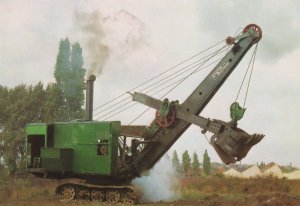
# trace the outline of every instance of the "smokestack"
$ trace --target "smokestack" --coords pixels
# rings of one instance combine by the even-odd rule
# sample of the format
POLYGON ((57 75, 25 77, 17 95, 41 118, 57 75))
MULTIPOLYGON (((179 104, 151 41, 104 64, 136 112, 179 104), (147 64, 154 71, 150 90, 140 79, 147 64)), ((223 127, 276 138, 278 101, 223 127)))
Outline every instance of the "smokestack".
POLYGON ((94 82, 96 79, 95 75, 91 75, 87 78, 86 87, 86 106, 85 119, 88 121, 92 121, 93 119, 93 92, 94 82))

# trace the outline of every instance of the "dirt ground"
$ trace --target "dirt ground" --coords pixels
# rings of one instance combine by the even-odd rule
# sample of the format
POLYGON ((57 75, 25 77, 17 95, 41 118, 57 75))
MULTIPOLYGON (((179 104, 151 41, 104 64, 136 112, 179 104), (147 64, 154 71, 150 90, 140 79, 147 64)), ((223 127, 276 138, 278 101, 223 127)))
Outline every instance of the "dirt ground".
POLYGON ((207 197, 203 200, 197 201, 179 201, 170 203, 167 205, 177 206, 186 205, 213 206, 235 206, 233 205, 240 206, 290 206, 288 205, 295 206, 300 206, 300 199, 298 199, 294 197, 292 197, 287 194, 283 194, 263 195, 252 195, 246 196, 242 198, 236 199, 228 199, 225 197, 220 196, 216 194, 212 194, 212 195, 207 197))
MULTIPOLYGON (((191 206, 197 205, 202 206, 300 206, 300 180, 290 181, 282 179, 270 178, 244 180, 236 179, 214 178, 187 178, 181 180, 180 184, 177 189, 181 192, 181 197, 178 201, 162 202, 146 202, 135 204, 138 206, 191 206)), ((54 191, 59 182, 51 180, 42 180, 34 178, 31 179, 28 178, 24 179, 17 179, 0 181, 0 205, 11 206, 55 206, 59 205, 70 206, 108 206, 109 204, 97 202, 88 202, 76 201, 65 203, 58 202, 55 197, 54 191)), ((116 204, 114 206, 124 205, 122 204, 116 204)))
MULTIPOLYGON (((290 196, 290 195, 282 193, 276 193, 278 194, 266 195, 249 195, 237 198, 236 199, 231 197, 230 198, 216 194, 210 195, 201 200, 181 200, 170 202, 153 202, 137 204, 137 206, 300 206, 300 198, 290 196)), ((16 206, 14 205, 23 206, 36 206, 40 205, 47 206, 55 206, 59 205, 72 206, 109 206, 109 204, 102 203, 84 202, 72 202, 63 204, 55 200, 47 200, 45 201, 9 201, 0 203, 0 205, 11 206, 16 206)), ((119 206, 124 204, 117 204, 114 206, 119 206)))

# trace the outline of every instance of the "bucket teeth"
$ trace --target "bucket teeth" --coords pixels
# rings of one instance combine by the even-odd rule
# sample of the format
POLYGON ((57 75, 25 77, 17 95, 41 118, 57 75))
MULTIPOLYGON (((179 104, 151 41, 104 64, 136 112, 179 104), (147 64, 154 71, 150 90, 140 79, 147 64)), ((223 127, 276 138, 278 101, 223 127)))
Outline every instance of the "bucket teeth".
POLYGON ((253 135, 252 135, 255 142, 254 144, 258 143, 259 142, 263 139, 265 135, 261 134, 255 134, 253 135))
POLYGON ((230 128, 226 132, 216 135, 213 136, 211 142, 212 145, 220 157, 222 161, 226 164, 234 163, 244 158, 252 147, 263 139, 265 135, 256 133, 252 135, 250 135, 244 131, 240 129, 236 128, 230 128))

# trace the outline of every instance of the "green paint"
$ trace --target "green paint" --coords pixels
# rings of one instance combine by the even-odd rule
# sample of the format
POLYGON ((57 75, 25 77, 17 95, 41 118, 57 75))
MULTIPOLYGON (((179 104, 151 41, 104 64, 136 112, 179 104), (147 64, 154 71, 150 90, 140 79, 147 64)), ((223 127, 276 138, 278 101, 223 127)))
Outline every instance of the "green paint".
POLYGON ((43 123, 37 123, 33 124, 30 124, 30 126, 27 126, 26 129, 26 134, 29 135, 42 135, 46 134, 47 128, 47 124, 43 123))
MULTIPOLYGON (((89 121, 87 122, 67 122, 55 123, 50 125, 42 124, 31 124, 27 125, 26 130, 27 139, 35 135, 45 139, 50 144, 45 148, 41 148, 41 153, 42 167, 49 171, 55 171, 59 172, 70 171, 76 174, 87 174, 108 175, 112 175, 116 174, 117 164, 117 158, 118 140, 120 129, 120 122, 105 122, 89 121), (107 148, 107 154, 103 155, 99 153, 101 145, 107 148)), ((33 147, 34 141, 31 146, 31 149, 33 147)))
POLYGON ((62 173, 72 171, 72 156, 73 150, 71 149, 65 149, 47 148, 41 148, 41 167, 46 169, 48 171, 53 172, 57 172, 62 173))
POLYGON ((156 124, 158 123, 154 122, 150 125, 151 126, 147 128, 147 135, 150 136, 154 135, 159 129, 160 127, 156 124))
POLYGON ((170 112, 171 104, 172 104, 167 98, 165 99, 164 99, 160 108, 159 109, 159 113, 161 117, 166 117, 170 112))
POLYGON ((246 110, 246 108, 242 108, 239 104, 240 103, 235 102, 231 104, 230 109, 230 115, 233 122, 237 122, 238 120, 239 122, 240 118, 241 120, 246 110))

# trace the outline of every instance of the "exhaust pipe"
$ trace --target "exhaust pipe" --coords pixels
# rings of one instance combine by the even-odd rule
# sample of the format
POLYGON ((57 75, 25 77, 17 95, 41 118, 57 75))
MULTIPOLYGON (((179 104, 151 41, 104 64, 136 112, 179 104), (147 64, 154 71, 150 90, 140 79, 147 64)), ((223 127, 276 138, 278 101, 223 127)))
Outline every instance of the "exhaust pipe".
POLYGON ((94 120, 93 119, 93 98, 94 82, 96 79, 95 75, 91 75, 87 78, 86 87, 86 105, 85 120, 90 121, 94 120))

